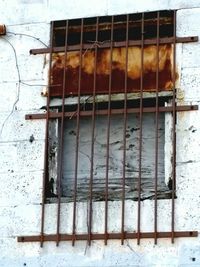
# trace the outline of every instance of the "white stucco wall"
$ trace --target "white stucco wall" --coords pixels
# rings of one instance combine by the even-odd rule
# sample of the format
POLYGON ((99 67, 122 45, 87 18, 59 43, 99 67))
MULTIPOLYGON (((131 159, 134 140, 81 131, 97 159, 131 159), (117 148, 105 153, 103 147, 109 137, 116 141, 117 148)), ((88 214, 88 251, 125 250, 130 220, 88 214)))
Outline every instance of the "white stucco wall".
MULTIPOLYGON (((175 239, 175 244, 171 244, 169 239, 160 239, 155 247, 153 240, 142 240, 138 247, 135 240, 127 240, 122 247, 119 241, 109 241, 106 247, 102 241, 93 241, 91 247, 87 247, 85 241, 77 242, 75 247, 72 247, 70 242, 61 242, 58 248, 54 243, 45 243, 43 248, 40 248, 39 243, 18 243, 16 237, 23 235, 37 235, 40 231, 41 197, 43 162, 45 121, 25 121, 25 114, 30 113, 41 112, 40 107, 45 105, 46 99, 40 94, 47 82, 47 70, 45 66, 46 56, 42 55, 33 56, 28 53, 30 49, 43 47, 40 41, 25 35, 8 34, 0 39, 0 189, 0 266, 30 266, 87 267, 103 266, 107 267, 116 266, 169 266, 200 266, 200 237, 175 239), (21 81, 32 86, 19 83, 19 75, 17 69, 14 51, 8 41, 16 48, 17 63, 21 81), (31 143, 29 139, 32 134, 35 140, 31 143)), ((8 32, 19 33, 34 36, 48 45, 49 39, 49 21, 56 20, 90 16, 139 12, 144 11, 168 9, 177 9, 177 36, 183 36, 200 35, 199 19, 200 15, 200 0, 153 0, 149 1, 139 0, 112 0, 90 1, 76 0, 72 1, 50 0, 0 0, 0 24, 6 24, 8 32)), ((200 188, 199 184, 200 174, 200 111, 184 112, 178 114, 177 137, 177 194, 175 215, 176 219, 175 230, 180 231, 196 230, 200 232, 200 188)), ((200 98, 200 43, 177 44, 177 61, 179 69, 180 79, 178 86, 178 97, 180 104, 199 104, 200 98)), ((158 200, 158 225, 159 231, 170 231, 166 227, 170 217, 170 200, 158 200)), ((149 231, 153 221, 153 204, 152 200, 146 200, 142 205, 142 231, 149 231)), ((56 225, 51 219, 56 213, 56 207, 53 203, 46 207, 47 224, 44 232, 51 233, 56 231, 56 225)), ((61 232, 70 231, 70 219, 72 206, 63 204, 61 212, 66 212, 61 221, 61 232)), ((120 227, 117 223, 119 203, 113 202, 110 208, 112 220, 109 227, 114 231, 120 227)), ((99 220, 99 215, 103 207, 102 203, 94 205, 94 222, 94 229, 99 230, 103 224, 99 220)), ((126 218, 126 228, 137 228, 132 223, 134 218, 127 211, 126 218)), ((127 200, 126 210, 136 210, 136 203, 127 200)), ((84 204, 80 204, 79 218, 81 218, 86 208, 84 204)), ((80 223, 79 228, 84 231, 86 226, 80 223)))

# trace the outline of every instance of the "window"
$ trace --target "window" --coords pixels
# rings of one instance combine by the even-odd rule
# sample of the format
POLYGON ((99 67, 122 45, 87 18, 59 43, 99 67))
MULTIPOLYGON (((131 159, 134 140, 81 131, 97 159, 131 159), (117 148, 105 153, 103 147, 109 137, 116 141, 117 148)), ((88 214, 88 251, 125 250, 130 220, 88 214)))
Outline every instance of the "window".
POLYGON ((196 232, 175 232, 175 216, 174 212, 176 193, 176 111, 195 110, 197 106, 176 106, 176 82, 178 75, 176 68, 176 42, 197 41, 196 37, 176 38, 176 11, 162 11, 156 12, 69 20, 51 22, 51 44, 49 48, 32 50, 33 54, 50 52, 50 64, 49 87, 47 99, 47 114, 27 114, 26 119, 46 119, 45 168, 43 190, 41 235, 37 237, 22 237, 19 241, 49 241, 72 240, 72 245, 77 240, 88 240, 90 245, 92 239, 104 239, 106 244, 108 239, 121 239, 122 245, 125 238, 136 238, 139 245, 141 238, 154 238, 156 244, 159 237, 170 237, 173 243, 175 237, 190 236, 195 236, 196 232), (167 198, 171 200, 171 222, 169 226, 170 232, 159 232, 157 223, 158 199, 167 198), (152 199, 154 208, 154 223, 152 232, 141 232, 141 202, 146 199, 152 199), (45 235, 45 202, 57 204, 57 233, 50 235, 45 235), (110 201, 118 201, 122 204, 120 209, 121 219, 121 230, 114 233, 109 232, 108 224, 109 220, 108 210, 110 201), (73 209, 71 234, 60 234, 61 202, 72 203, 73 209), (137 214, 136 231, 127 231, 125 226, 126 214, 126 207, 125 203, 128 199, 137 202, 137 214), (93 207, 95 202, 103 202, 104 233, 93 233, 93 207), (77 206, 79 202, 88 202, 87 232, 82 233, 77 231, 77 206))
MULTIPOLYGON (((62 48, 66 44, 69 51, 60 52, 52 55, 52 94, 56 97, 62 96, 63 84, 65 79, 65 86, 64 93, 70 103, 63 108, 76 112, 87 109, 88 115, 79 117, 77 126, 77 116, 72 115, 70 119, 63 121, 59 121, 57 125, 53 122, 54 127, 60 127, 53 131, 58 133, 48 150, 53 152, 56 141, 56 147, 63 146, 63 156, 54 153, 56 159, 52 160, 52 152, 50 156, 49 173, 53 181, 59 174, 55 175, 58 165, 62 164, 61 185, 61 196, 73 202, 74 188, 74 177, 76 172, 76 197, 81 200, 89 199, 90 177, 92 180, 92 200, 105 200, 105 187, 108 183, 108 200, 122 199, 122 190, 126 192, 124 198, 138 199, 137 184, 139 171, 141 176, 141 199, 155 196, 154 184, 155 168, 155 157, 151 156, 156 152, 160 160, 157 164, 156 169, 158 181, 157 196, 169 196, 169 189, 165 183, 164 164, 164 114, 160 115, 158 122, 157 137, 155 132, 156 126, 155 115, 152 113, 143 115, 141 128, 139 124, 140 118, 139 114, 125 114, 129 108, 140 107, 139 100, 140 96, 133 95, 142 88, 143 106, 155 106, 156 90, 157 92, 157 106, 164 106, 164 100, 170 99, 173 84, 172 61, 172 45, 168 44, 135 46, 128 46, 141 40, 141 32, 144 32, 143 39, 150 42, 158 36, 173 37, 173 12, 161 12, 159 17, 160 25, 157 25, 157 13, 149 13, 145 18, 143 25, 141 26, 142 14, 123 15, 119 16, 81 19, 55 22, 53 40, 55 46, 62 48), (143 131, 141 145, 141 155, 139 156, 139 130, 143 131), (149 99, 144 95, 146 91, 154 92, 154 96, 149 99), (159 91, 165 90, 165 97, 159 97, 159 91), (109 110, 116 111, 116 115, 107 115, 109 110), (121 188, 123 178, 125 182, 125 189, 121 188), (141 53, 143 60, 143 71, 141 67, 141 53), (82 95, 88 99, 83 104, 82 95), (113 94, 120 100, 112 100, 113 94), (62 137, 60 133, 62 127, 64 128, 62 137), (72 100, 77 103, 69 105, 72 100), (141 81, 141 70, 143 74, 143 78, 141 81), (97 100, 100 94, 102 100, 97 100), (140 172, 139 169, 139 161, 141 161, 140 172)), ((47 193, 52 196, 56 194, 52 191, 47 193)), ((55 107, 62 111, 62 105, 55 107)))

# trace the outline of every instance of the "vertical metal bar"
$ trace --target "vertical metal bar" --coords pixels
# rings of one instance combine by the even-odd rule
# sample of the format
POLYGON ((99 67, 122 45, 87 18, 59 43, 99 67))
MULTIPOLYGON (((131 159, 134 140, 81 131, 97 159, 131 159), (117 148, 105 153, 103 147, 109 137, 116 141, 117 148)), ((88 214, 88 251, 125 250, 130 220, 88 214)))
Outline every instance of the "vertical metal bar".
POLYGON ((92 126, 91 145, 91 166, 90 173, 89 192, 89 213, 88 232, 88 244, 90 247, 91 243, 92 223, 92 209, 93 185, 93 177, 94 159, 94 145, 95 121, 95 106, 96 86, 96 82, 97 64, 97 55, 98 37, 99 21, 99 17, 97 17, 96 24, 96 33, 95 44, 94 63, 94 70, 93 89, 93 98, 92 117, 92 126))
POLYGON ((156 48, 156 106, 155 121, 156 119, 155 125, 156 123, 155 130, 155 175, 154 188, 155 192, 154 211, 154 243, 157 244, 157 192, 158 174, 158 132, 159 114, 159 101, 158 97, 159 85, 159 34, 160 14, 158 10, 157 15, 157 29, 156 48))
POLYGON ((175 190, 176 170, 176 87, 175 89, 176 83, 176 11, 174 11, 173 16, 174 21, 173 34, 174 41, 173 42, 173 105, 173 113, 172 111, 173 117, 173 134, 172 138, 173 146, 173 153, 172 172, 172 212, 171 229, 172 231, 171 242, 174 243, 174 239, 175 221, 175 190))
POLYGON ((73 209, 73 222, 72 226, 73 228, 72 233, 73 235, 72 243, 73 247, 75 243, 76 223, 76 210, 77 192, 77 188, 78 170, 78 163, 79 145, 80 126, 80 102, 81 84, 82 65, 82 55, 83 39, 83 35, 84 19, 82 19, 81 22, 81 31, 80 40, 79 63, 80 61, 79 68, 78 89, 78 95, 77 112, 76 131, 76 140, 75 165, 75 169, 74 188, 73 209))
POLYGON ((61 120, 60 133, 59 152, 59 167, 58 172, 57 191, 58 196, 57 215, 57 227, 56 242, 56 246, 60 245, 59 244, 60 238, 60 221, 61 201, 61 182, 63 171, 63 164, 64 136, 64 129, 65 109, 65 100, 66 80, 66 67, 67 55, 67 51, 68 31, 68 19, 66 22, 65 41, 65 53, 64 57, 63 76, 62 95, 62 113, 61 120))
POLYGON ((129 15, 127 15, 126 28, 126 52, 125 61, 126 59, 125 66, 125 71, 124 90, 124 121, 123 130, 124 128, 123 135, 123 168, 122 187, 122 213, 121 232, 121 243, 123 246, 124 242, 124 232, 125 214, 125 187, 126 169, 126 138, 127 120, 127 80, 128 74, 127 76, 128 66, 128 42, 129 34, 128 36, 129 26, 129 15))
POLYGON ((108 102, 108 109, 107 128, 107 141, 106 160, 106 172, 105 191, 105 241, 104 239, 105 245, 107 245, 108 233, 108 191, 109 173, 109 167, 110 143, 110 130, 111 118, 110 120, 111 114, 111 99, 112 81, 112 71, 113 45, 113 32, 114 16, 112 16, 111 27, 111 31, 110 50, 110 66, 109 83, 108 102))
POLYGON ((139 136, 139 168, 138 187, 138 212, 137 231, 137 243, 139 246, 140 242, 140 235, 141 231, 140 227, 141 221, 141 184, 142 166, 142 134, 143 110, 143 77, 144 51, 144 13, 142 13, 141 28, 141 60, 140 87, 140 111, 139 122, 140 124, 139 129, 140 127, 139 136))
POLYGON ((45 145, 44 164, 43 184, 42 193, 42 203, 41 222, 41 232, 40 236, 41 236, 40 246, 43 247, 44 237, 44 230, 45 210, 45 198, 46 182, 48 182, 48 157, 49 137, 49 113, 50 108, 49 106, 50 102, 50 98, 51 78, 51 70, 52 60, 53 42, 53 38, 54 22, 51 22, 50 35, 50 51, 49 70, 48 87, 47 106, 46 120, 45 135, 45 145))

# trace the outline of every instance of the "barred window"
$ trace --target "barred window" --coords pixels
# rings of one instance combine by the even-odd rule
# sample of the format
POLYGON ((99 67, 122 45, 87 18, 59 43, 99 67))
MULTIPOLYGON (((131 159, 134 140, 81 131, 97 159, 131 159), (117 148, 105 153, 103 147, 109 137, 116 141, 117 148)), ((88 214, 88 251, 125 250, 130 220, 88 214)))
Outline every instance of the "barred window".
POLYGON ((90 245, 92 239, 104 239, 106 244, 108 239, 121 239, 122 245, 125 238, 136 238, 139 245, 141 238, 154 238, 156 244, 159 237, 170 237, 173 243, 175 237, 190 236, 195 236, 197 232, 176 232, 174 211, 176 195, 176 112, 198 109, 196 106, 176 106, 176 82, 178 75, 176 68, 176 43, 197 41, 197 37, 176 37, 176 11, 161 11, 155 12, 77 19, 62 21, 55 21, 51 23, 51 38, 50 47, 46 49, 32 49, 31 54, 44 53, 50 53, 49 86, 47 96, 46 114, 27 114, 26 119, 46 119, 45 166, 43 185, 43 194, 41 224, 41 235, 37 237, 21 237, 18 241, 40 241, 42 246, 44 241, 49 241, 72 240, 72 245, 77 240, 88 240, 90 245), (168 232, 159 232, 157 223, 158 209, 157 205, 158 199, 171 199, 171 222, 168 232), (154 215, 153 232, 141 232, 141 203, 146 199, 152 199, 154 208, 154 215), (44 230, 45 218, 45 203, 57 203, 57 234, 46 235, 44 230), (110 220, 108 213, 110 201, 119 201, 121 205, 120 215, 121 229, 118 233, 110 233, 108 225, 110 220), (71 234, 60 234, 61 202, 73 204, 71 234), (137 201, 136 231, 126 231, 125 226, 126 200, 137 201), (76 231, 78 202, 88 202, 88 214, 85 219, 88 225, 86 234, 76 231), (93 206, 95 202, 103 202, 104 208, 102 215, 104 222, 104 233, 93 232, 93 206))
MULTIPOLYGON (((137 113, 130 112, 131 108, 140 108, 139 100, 142 96, 142 106, 150 107, 163 106, 172 96, 173 79, 172 44, 153 44, 157 35, 168 38, 173 36, 173 12, 161 12, 159 16, 159 25, 157 25, 157 13, 146 14, 142 24, 142 14, 136 14, 95 18, 91 18, 54 22, 53 44, 62 48, 66 44, 69 51, 55 53, 52 57, 52 70, 51 74, 52 84, 52 94, 56 97, 62 96, 63 84, 65 79, 64 92, 68 99, 68 103, 63 108, 72 112, 72 116, 65 120, 63 126, 61 121, 53 125, 59 129, 54 128, 54 133, 58 134, 50 145, 49 152, 54 151, 53 147, 63 146, 63 156, 54 153, 55 158, 52 162, 52 152, 50 156, 49 173, 53 181, 59 174, 55 176, 58 165, 62 165, 61 184, 61 196, 73 201, 75 178, 76 180, 76 199, 85 200, 90 197, 89 189, 92 185, 92 200, 105 200, 105 189, 107 185, 108 200, 121 199, 124 190, 124 198, 138 199, 138 177, 141 176, 141 199, 150 198, 155 196, 154 178, 156 169, 157 188, 156 197, 169 197, 171 192, 168 187, 168 182, 171 177, 165 183, 164 162, 164 143, 165 135, 164 124, 165 118, 163 113, 157 119, 153 113, 143 114, 141 118, 137 113), (87 110, 87 116, 78 114, 87 110), (142 47, 138 44, 143 39, 144 43, 142 47), (158 160, 155 167, 155 152, 158 160), (139 138, 140 133, 142 138, 140 143, 139 138), (152 44, 146 45, 147 40, 152 44), (62 130, 64 138, 60 135, 62 130)), ((63 110, 61 106, 54 98, 54 109, 56 101, 58 104, 57 109, 63 110)))

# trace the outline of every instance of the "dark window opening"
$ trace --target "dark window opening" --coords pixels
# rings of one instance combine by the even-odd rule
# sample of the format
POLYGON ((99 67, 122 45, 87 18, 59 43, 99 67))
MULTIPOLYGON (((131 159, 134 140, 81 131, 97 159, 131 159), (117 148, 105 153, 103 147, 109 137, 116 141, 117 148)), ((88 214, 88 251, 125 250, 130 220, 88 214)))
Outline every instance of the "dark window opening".
POLYGON ((95 77, 95 93, 108 94, 109 89, 110 71, 112 74, 111 89, 112 93, 117 93, 124 92, 124 79, 127 78, 127 92, 140 92, 141 66, 141 55, 143 55, 143 91, 155 92, 157 86, 159 91, 171 91, 173 88, 173 47, 172 43, 174 22, 173 11, 160 11, 158 19, 157 12, 152 12, 148 14, 132 14, 128 15, 128 22, 126 15, 111 16, 95 18, 88 18, 54 22, 53 31, 53 46, 60 50, 60 52, 53 54, 53 61, 51 74, 52 78, 51 93, 55 96, 62 96, 63 81, 65 88, 65 96, 69 95, 73 96, 78 95, 78 86, 80 82, 80 95, 89 94, 93 91, 94 77, 94 71, 96 72, 95 77), (156 86, 157 57, 159 57, 158 65, 159 78, 156 86), (81 78, 78 77, 81 68, 81 78), (112 65, 110 60, 112 56, 112 65))
MULTIPOLYGON (((160 38, 173 36, 173 11, 160 11, 159 25, 160 33, 160 38)), ((113 41, 117 42, 126 41, 126 15, 114 15, 113 36, 113 41)), ((156 38, 157 34, 157 12, 151 12, 149 13, 145 13, 144 18, 145 23, 144 28, 144 39, 156 38)), ((75 45, 80 44, 81 36, 81 19, 75 19, 69 21, 68 34, 67 45, 75 45)), ((141 40, 141 26, 142 14, 129 14, 129 40, 141 40)), ((95 42, 97 17, 92 18, 84 18, 83 37, 83 44, 95 42)), ((111 39, 110 33, 111 29, 112 16, 106 16, 104 17, 99 17, 99 24, 98 42, 109 42, 111 39)), ((54 23, 54 46, 58 47, 61 46, 65 46, 66 25, 66 21, 58 21, 54 23)))
MULTIPOLYGON (((80 101, 80 111, 88 111, 92 110, 93 105, 94 105, 95 105, 95 109, 96 111, 101 110, 108 110, 109 104, 107 101, 101 102, 96 101, 94 104, 92 102, 92 96, 87 96, 84 100, 80 101)), ((139 108, 140 106, 140 99, 136 98, 137 99, 127 99, 126 103, 127 107, 127 109, 132 108, 139 108)), ((110 102, 110 108, 114 110, 121 109, 125 108, 124 107, 124 100, 116 100, 110 102)), ((156 103, 156 101, 155 97, 147 98, 146 96, 143 100, 143 107, 155 107, 156 103)), ((158 106, 163 106, 172 99, 171 93, 167 96, 160 96, 158 100, 158 106)), ((77 102, 73 104, 69 104, 64 106, 65 113, 66 112, 73 112, 77 111, 78 106, 77 102)), ((62 112, 62 108, 60 104, 55 104, 54 104, 53 108, 59 111, 57 112, 62 112)), ((57 102, 60 103, 59 98, 57 98, 57 102)), ((56 98, 53 99, 56 100, 56 98)))

